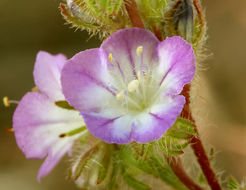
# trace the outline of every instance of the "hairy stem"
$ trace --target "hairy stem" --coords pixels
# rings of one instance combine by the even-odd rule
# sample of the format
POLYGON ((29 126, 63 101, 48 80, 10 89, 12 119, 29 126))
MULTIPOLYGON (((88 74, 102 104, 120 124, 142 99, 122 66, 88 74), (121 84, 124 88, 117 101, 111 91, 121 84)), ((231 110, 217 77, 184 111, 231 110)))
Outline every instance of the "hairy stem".
POLYGON ((175 174, 179 179, 188 189, 193 190, 203 190, 203 188, 202 188, 193 181, 186 173, 182 165, 182 162, 180 158, 178 156, 176 159, 173 157, 167 157, 167 160, 170 166, 175 174))
POLYGON ((153 31, 156 37, 161 41, 163 40, 161 30, 159 29, 155 26, 153 26, 153 31))
POLYGON ((185 96, 186 102, 183 109, 182 114, 183 117, 189 120, 194 124, 196 133, 196 137, 195 135, 191 140, 191 146, 197 158, 199 164, 206 178, 208 183, 212 190, 220 190, 222 189, 214 172, 211 167, 209 160, 204 147, 199 136, 198 130, 196 124, 195 126, 195 121, 191 114, 190 109, 190 84, 186 84, 183 90, 183 95, 185 96))
POLYGON ((137 10, 137 6, 135 1, 133 0, 124 0, 126 9, 128 13, 128 14, 133 26, 135 27, 144 28, 144 25, 139 14, 137 10))

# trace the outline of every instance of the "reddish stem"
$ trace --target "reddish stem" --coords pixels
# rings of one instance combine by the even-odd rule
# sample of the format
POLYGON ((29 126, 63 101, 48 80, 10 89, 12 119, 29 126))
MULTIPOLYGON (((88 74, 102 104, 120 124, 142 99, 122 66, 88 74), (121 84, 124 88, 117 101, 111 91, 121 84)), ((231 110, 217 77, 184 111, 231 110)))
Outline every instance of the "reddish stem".
POLYGON ((161 30, 159 29, 155 26, 153 26, 153 31, 156 37, 161 41, 163 40, 161 30))
POLYGON ((133 0, 124 0, 126 9, 128 13, 128 14, 133 26, 135 27, 144 28, 144 25, 139 14, 137 10, 137 6, 135 1, 133 0))
POLYGON ((222 189, 218 181, 214 172, 211 167, 210 163, 203 145, 200 139, 197 127, 195 124, 195 121, 191 114, 190 109, 190 84, 186 84, 188 85, 185 85, 183 91, 183 95, 185 96, 186 102, 183 109, 182 113, 182 117, 183 117, 189 120, 194 124, 196 133, 196 137, 195 135, 191 140, 191 146, 197 158, 199 164, 206 178, 208 183, 210 186, 212 190, 220 190, 222 189))
POLYGON ((168 157, 167 160, 170 166, 175 174, 179 179, 188 189, 193 190, 203 190, 203 188, 202 188, 195 183, 186 173, 182 165, 181 159, 179 158, 175 159, 174 157, 168 157))

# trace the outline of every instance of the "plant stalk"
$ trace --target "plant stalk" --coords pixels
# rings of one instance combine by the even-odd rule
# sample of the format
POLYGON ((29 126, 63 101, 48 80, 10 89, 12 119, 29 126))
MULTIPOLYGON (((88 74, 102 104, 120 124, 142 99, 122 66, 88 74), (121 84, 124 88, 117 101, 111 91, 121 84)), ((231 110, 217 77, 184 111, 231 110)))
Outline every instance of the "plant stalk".
POLYGON ((180 158, 178 157, 176 157, 176 159, 173 157, 167 157, 167 161, 175 174, 179 179, 188 189, 193 190, 203 190, 203 188, 202 188, 193 181, 187 174, 184 169, 182 165, 182 162, 180 158))
POLYGON ((183 109, 182 113, 182 117, 183 117, 189 120, 194 124, 195 128, 196 136, 192 137, 191 142, 191 146, 197 158, 197 160, 206 178, 208 183, 212 190, 222 190, 222 189, 214 172, 212 168, 207 155, 204 147, 199 136, 198 130, 194 119, 191 114, 190 107, 190 84, 186 84, 188 85, 185 85, 183 91, 183 95, 185 96, 186 102, 183 109))
POLYGON ((126 9, 128 13, 128 14, 134 28, 135 27, 144 28, 144 25, 139 14, 137 10, 137 6, 135 1, 133 0, 124 0, 126 9))

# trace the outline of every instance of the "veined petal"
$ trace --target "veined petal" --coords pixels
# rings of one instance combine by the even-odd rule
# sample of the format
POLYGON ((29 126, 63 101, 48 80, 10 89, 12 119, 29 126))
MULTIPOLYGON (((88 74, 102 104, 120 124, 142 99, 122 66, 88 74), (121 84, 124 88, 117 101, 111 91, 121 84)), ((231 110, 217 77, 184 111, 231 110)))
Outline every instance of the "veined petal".
POLYGON ((121 114, 120 110, 117 110, 113 108, 109 108, 109 109, 102 110, 101 112, 97 113, 90 112, 90 113, 86 112, 82 113, 82 115, 88 127, 87 127, 90 132, 96 137, 108 143, 112 143, 125 144, 131 142, 131 135, 132 125, 133 119, 131 115, 124 114, 123 111, 121 114))
POLYGON ((104 111, 100 113, 82 113, 84 119, 87 125, 88 130, 96 137, 108 143, 114 143, 123 144, 130 143, 131 141, 132 119, 133 118, 129 115, 123 115, 112 113, 116 110, 111 110, 112 114, 105 113, 105 111, 104 111))
POLYGON ((48 155, 47 159, 41 169, 39 174, 39 178, 45 175, 50 172, 52 168, 56 165, 64 154, 69 151, 74 141, 75 140, 80 137, 84 133, 79 133, 72 136, 68 136, 63 138, 60 137, 61 134, 64 134, 79 128, 84 125, 84 121, 77 111, 72 110, 68 110, 61 108, 57 107, 52 100, 48 97, 40 93, 36 92, 32 92, 26 94, 22 99, 17 107, 13 117, 13 126, 15 133, 16 140, 19 147, 24 153, 27 158, 37 158, 39 159, 44 158, 48 155))
POLYGON ((72 142, 70 141, 74 140, 74 136, 73 139, 69 138, 67 138, 59 142, 55 143, 49 151, 47 157, 42 165, 39 170, 38 177, 37 177, 39 182, 40 182, 42 177, 45 176, 51 172, 53 168, 57 165, 64 155, 70 151, 72 147, 72 142))
POLYGON ((169 100, 162 103, 156 105, 152 107, 149 113, 143 113, 138 115, 135 119, 133 125, 132 139, 137 142, 140 143, 145 143, 151 141, 157 140, 158 139, 173 125, 177 118, 180 114, 183 108, 183 106, 185 102, 185 98, 179 95, 174 98, 170 98, 169 100))
POLYGON ((134 28, 130 29, 126 29, 120 30, 115 33, 110 37, 108 38, 102 43, 101 48, 105 50, 109 55, 111 52, 114 61, 118 64, 125 76, 126 76, 127 82, 136 79, 138 70, 139 71, 144 69, 140 67, 149 67, 151 63, 154 52, 155 47, 159 41, 150 31, 138 28, 134 28), (137 55, 136 49, 140 46, 144 47, 141 55, 137 55))
POLYGON ((61 80, 62 82, 63 92, 68 102, 79 111, 98 111, 112 104, 115 98, 115 94, 114 89, 110 83, 110 76, 107 69, 108 65, 106 57, 104 52, 100 49, 90 49, 77 54, 71 59, 68 62, 63 69, 62 74, 61 80))
POLYGON ((52 55, 46 52, 42 51, 40 51, 37 56, 35 65, 34 70, 34 77, 35 83, 39 90, 47 95, 51 99, 56 101, 65 99, 61 89, 61 83, 60 81, 61 71, 67 59, 64 55, 60 54, 56 55, 52 55))
POLYGON ((161 87, 166 93, 170 94, 175 95, 179 94, 182 90, 184 85, 188 83, 193 79, 195 72, 195 57, 194 52, 191 45, 180 37, 176 36, 172 37, 166 39, 157 46, 157 55, 159 59, 159 65, 155 68, 154 72, 155 78, 158 77, 160 82, 161 87))

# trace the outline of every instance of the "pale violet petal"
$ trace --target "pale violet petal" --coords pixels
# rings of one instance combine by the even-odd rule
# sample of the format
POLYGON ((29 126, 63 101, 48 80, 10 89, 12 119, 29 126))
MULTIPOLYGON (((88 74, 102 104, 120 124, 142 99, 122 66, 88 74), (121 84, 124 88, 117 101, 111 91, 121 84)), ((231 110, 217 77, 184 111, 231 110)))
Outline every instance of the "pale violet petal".
POLYGON ((115 89, 111 86, 110 81, 111 77, 107 70, 108 65, 107 60, 103 51, 99 49, 92 49, 81 52, 77 54, 71 59, 67 63, 62 72, 61 80, 64 94, 68 102, 79 111, 98 111, 112 105, 112 104, 115 99, 115 89))
POLYGON ((60 81, 61 71, 66 62, 67 58, 64 55, 60 54, 56 55, 52 55, 46 52, 42 51, 40 51, 37 56, 34 68, 34 72, 33 72, 35 83, 39 90, 53 100, 57 101, 59 100, 63 100, 65 99, 61 89, 61 83, 60 81))
POLYGON ((77 111, 60 108, 51 100, 47 96, 37 92, 30 92, 25 95, 22 99, 17 107, 13 117, 13 126, 15 133, 16 140, 19 147, 24 153, 27 158, 36 158, 40 159, 45 158, 48 154, 48 157, 44 164, 40 173, 39 177, 48 173, 58 162, 65 153, 68 152, 74 141, 80 137, 81 133, 74 135, 75 136, 61 138, 60 135, 66 133, 67 133, 84 125, 84 121, 77 111), (51 160, 52 157, 55 160, 51 160))
POLYGON ((181 38, 181 37, 175 36, 166 39, 157 46, 157 54, 159 63, 154 69, 153 74, 160 84, 163 91, 169 94, 175 95, 179 94, 182 90, 184 85, 190 82, 193 78, 195 74, 196 69, 195 62, 195 55, 191 45, 181 38))
POLYGON ((139 143, 145 143, 159 139, 173 124, 182 111, 184 103, 185 103, 185 98, 179 95, 174 98, 169 98, 169 100, 155 105, 146 113, 142 113, 137 116, 134 121, 133 127, 132 138, 135 141, 139 143))

